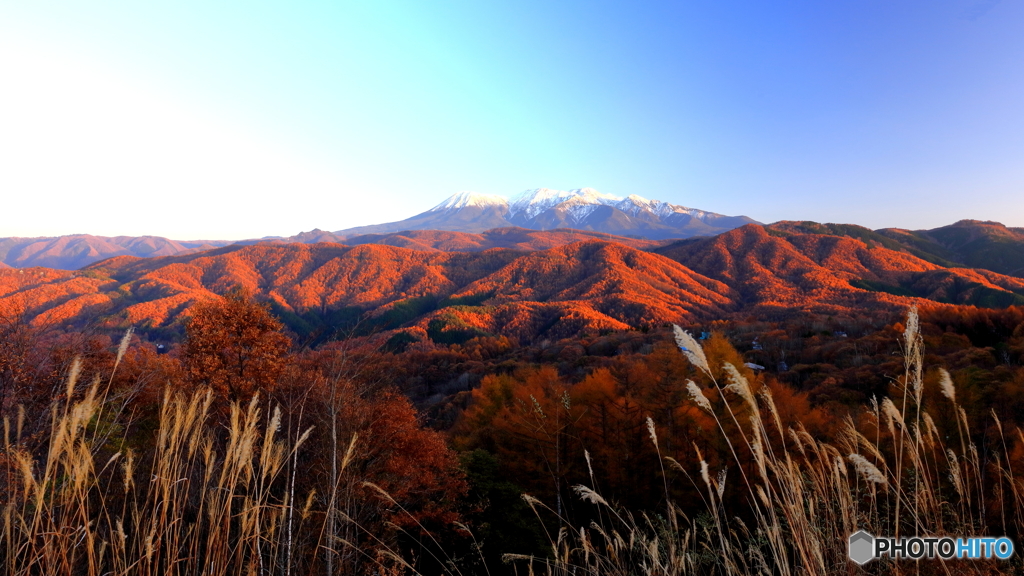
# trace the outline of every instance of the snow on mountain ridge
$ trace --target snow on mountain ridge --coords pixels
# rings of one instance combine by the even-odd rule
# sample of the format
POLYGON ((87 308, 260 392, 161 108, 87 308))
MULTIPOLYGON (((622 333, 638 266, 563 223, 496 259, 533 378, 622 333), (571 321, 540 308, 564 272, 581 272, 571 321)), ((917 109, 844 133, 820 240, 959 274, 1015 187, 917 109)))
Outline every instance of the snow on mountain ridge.
POLYGON ((444 212, 469 207, 507 207, 506 217, 511 218, 516 216, 527 221, 548 210, 556 207, 568 213, 574 221, 580 222, 587 218, 598 206, 604 205, 611 206, 633 217, 646 211, 662 219, 675 213, 688 215, 703 221, 708 217, 716 214, 658 200, 650 200, 634 193, 624 198, 610 194, 602 193, 592 188, 581 188, 568 191, 544 188, 527 190, 509 199, 501 195, 480 193, 469 191, 460 192, 450 197, 430 210, 430 212, 444 212))
POLYGON ((430 210, 433 212, 455 210, 467 207, 508 206, 508 200, 503 196, 491 194, 486 194, 469 191, 462 191, 450 197, 430 210))
POLYGON ((595 209, 604 203, 595 203, 589 198, 575 196, 558 204, 554 207, 560 211, 568 212, 573 222, 579 223, 586 219, 595 209))
POLYGON ((655 212, 655 205, 661 202, 655 200, 653 201, 632 193, 627 197, 616 204, 616 208, 632 216, 636 215, 641 211, 645 210, 655 212))
POLYGON ((602 193, 592 188, 583 188, 566 191, 543 188, 524 191, 510 200, 509 211, 509 217, 522 214, 527 218, 532 218, 549 209, 571 200, 576 204, 605 205, 613 205, 623 198, 608 194, 602 193))
POLYGON ((615 205, 616 208, 632 216, 636 216, 640 212, 645 210, 650 212, 661 218, 668 216, 674 213, 686 214, 703 221, 708 216, 712 214, 702 210, 685 207, 658 200, 649 200, 638 195, 633 194, 615 205))

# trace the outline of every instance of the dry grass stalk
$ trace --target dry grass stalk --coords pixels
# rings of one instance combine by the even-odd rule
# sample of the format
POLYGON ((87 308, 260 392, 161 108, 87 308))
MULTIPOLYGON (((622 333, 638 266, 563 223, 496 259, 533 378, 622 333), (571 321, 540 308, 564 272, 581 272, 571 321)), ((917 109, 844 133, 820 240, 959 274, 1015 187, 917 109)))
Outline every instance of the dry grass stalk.
MULTIPOLYGON (((954 406, 955 444, 948 443, 952 430, 943 430, 925 407, 923 349, 917 310, 909 312, 904 337, 905 373, 901 381, 903 401, 873 399, 867 413, 868 430, 860 431, 851 419, 845 419, 835 445, 814 438, 798 423, 785 432, 767 386, 758 394, 767 412, 764 419, 748 384, 734 367, 725 366, 730 382, 726 389, 737 393, 750 411, 749 423, 728 435, 715 414, 732 411, 725 397, 716 408, 693 381, 685 383, 689 396, 701 410, 713 417, 739 470, 752 463, 739 460, 734 444, 751 452, 757 480, 745 485, 754 523, 749 527, 725 509, 735 503, 724 501, 725 475, 713 478, 707 461, 698 449, 694 465, 699 475, 710 525, 685 517, 676 506, 669 507, 673 531, 634 521, 633 516, 621 510, 615 526, 592 526, 589 534, 570 532, 574 538, 551 540, 556 555, 542 562, 531 558, 531 574, 538 568, 545 574, 636 574, 653 575, 770 573, 788 575, 821 575, 848 572, 846 538, 860 528, 879 535, 1024 534, 1024 482, 1013 465, 1003 426, 993 412, 990 416, 1000 444, 987 471, 971 438, 966 411, 958 405, 951 376, 939 370, 939 392, 954 406), (778 443, 773 447, 764 424, 766 418, 777 431, 778 443)), ((878 573, 986 574, 1011 567, 990 560, 948 566, 942 563, 901 566, 897 563, 877 564, 878 573)), ((676 327, 676 340, 691 363, 711 376, 698 342, 676 327)), ((604 499, 590 490, 580 496, 604 504, 604 499)), ((686 472, 687 466, 667 457, 674 469, 686 472)), ((1024 431, 1016 430, 1020 443, 1024 446, 1024 431)))
MULTIPOLYGON (((265 572, 278 555, 279 513, 285 505, 270 489, 290 452, 295 451, 308 434, 290 446, 275 438, 278 414, 266 430, 259 426, 260 413, 255 399, 246 407, 232 406, 225 451, 216 450, 208 420, 211 398, 206 391, 189 396, 166 392, 161 408, 155 449, 144 469, 131 449, 99 460, 103 440, 95 423, 104 399, 99 395, 97 379, 78 400, 72 400, 81 365, 75 362, 67 380, 68 399, 62 411, 53 411, 49 447, 40 461, 24 450, 15 453, 21 473, 20 488, 3 510, 4 572, 13 576, 34 574, 151 575, 174 573, 248 574, 265 572)), ((310 499, 302 513, 309 514, 310 499)))

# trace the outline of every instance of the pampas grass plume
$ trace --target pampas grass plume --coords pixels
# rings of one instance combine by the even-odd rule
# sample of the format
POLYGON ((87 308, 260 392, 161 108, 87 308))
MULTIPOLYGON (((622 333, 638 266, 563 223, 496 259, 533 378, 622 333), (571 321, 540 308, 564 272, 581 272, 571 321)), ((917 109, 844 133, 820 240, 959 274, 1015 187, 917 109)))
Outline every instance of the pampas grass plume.
POLYGON ((887 482, 883 474, 874 465, 861 455, 855 453, 851 453, 848 458, 854 465, 864 479, 877 484, 885 485, 887 482))
POLYGON ((948 371, 943 368, 939 368, 939 384, 941 393, 952 402, 956 402, 956 393, 954 384, 948 371))
POLYGON ((582 499, 594 504, 608 505, 606 500, 593 490, 583 485, 575 485, 573 488, 582 499))
MULTIPOLYGON (((657 447, 658 441, 654 423, 652 418, 649 415, 646 419, 646 424, 649 435, 652 441, 657 447)), ((589 459, 588 462, 589 465, 589 459)))
POLYGON ((672 325, 676 343, 683 353, 692 364, 710 375, 711 373, 708 362, 700 344, 687 332, 677 325, 672 325))
POLYGON ((120 342, 114 366, 115 370, 126 353, 130 344, 133 331, 133 327, 129 327, 126 331, 120 342))
POLYGON ((692 399, 697 403, 699 407, 710 413, 712 409, 710 402, 697 384, 691 380, 687 382, 687 388, 692 399))

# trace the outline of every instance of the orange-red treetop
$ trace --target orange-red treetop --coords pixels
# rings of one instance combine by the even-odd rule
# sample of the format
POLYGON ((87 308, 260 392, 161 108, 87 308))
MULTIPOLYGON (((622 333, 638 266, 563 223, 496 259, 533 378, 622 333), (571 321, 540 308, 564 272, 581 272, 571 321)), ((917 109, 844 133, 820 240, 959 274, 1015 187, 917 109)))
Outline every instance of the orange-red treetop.
POLYGON ((230 292, 221 299, 203 302, 194 306, 186 325, 186 337, 181 352, 186 378, 194 385, 209 386, 218 397, 234 401, 246 401, 259 390, 272 390, 284 366, 285 355, 291 344, 290 339, 281 332, 282 324, 273 317, 266 305, 257 304, 245 289, 237 289, 230 292))

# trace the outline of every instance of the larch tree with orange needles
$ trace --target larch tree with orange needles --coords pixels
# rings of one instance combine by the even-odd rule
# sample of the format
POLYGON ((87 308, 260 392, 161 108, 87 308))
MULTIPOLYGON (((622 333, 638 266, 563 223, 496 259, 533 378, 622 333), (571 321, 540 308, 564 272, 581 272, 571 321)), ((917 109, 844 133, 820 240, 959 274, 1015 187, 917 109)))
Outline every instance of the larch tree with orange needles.
POLYGON ((291 344, 290 339, 281 332, 283 326, 271 313, 268 306, 256 302, 245 289, 235 289, 219 299, 194 305, 186 325, 186 337, 181 350, 181 357, 187 379, 194 385, 209 386, 219 398, 231 401, 245 401, 257 392, 272 390, 284 365, 284 357, 291 344))

